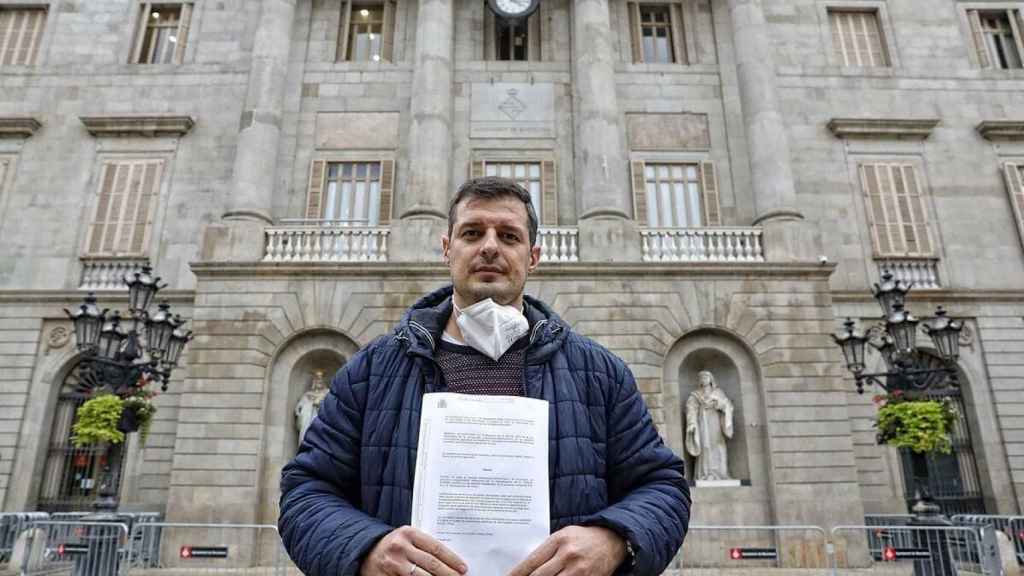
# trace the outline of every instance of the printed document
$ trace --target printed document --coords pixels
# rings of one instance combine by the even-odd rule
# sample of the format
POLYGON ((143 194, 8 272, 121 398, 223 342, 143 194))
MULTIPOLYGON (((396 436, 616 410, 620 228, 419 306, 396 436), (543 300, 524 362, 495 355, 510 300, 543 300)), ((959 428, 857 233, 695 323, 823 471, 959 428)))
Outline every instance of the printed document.
POLYGON ((469 566, 469 576, 503 576, 524 559, 550 535, 548 467, 548 401, 518 397, 432 393, 424 395, 423 400, 414 487, 412 525, 439 540, 459 555, 469 566))

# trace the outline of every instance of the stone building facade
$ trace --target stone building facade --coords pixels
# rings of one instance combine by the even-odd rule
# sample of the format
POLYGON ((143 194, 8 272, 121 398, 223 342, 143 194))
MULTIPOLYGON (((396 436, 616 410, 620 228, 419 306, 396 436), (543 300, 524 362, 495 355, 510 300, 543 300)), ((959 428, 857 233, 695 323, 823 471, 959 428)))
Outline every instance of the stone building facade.
POLYGON ((1024 507, 1024 68, 1024 2, 931 0, 542 0, 529 20, 509 23, 476 0, 166 0, 0 0, 0 501, 4 511, 74 506, 91 498, 93 456, 65 450, 77 357, 63 310, 93 289, 111 309, 127 304, 118 276, 146 261, 170 284, 163 293, 197 334, 166 395, 146 445, 131 440, 121 490, 124 507, 164 511, 171 521, 275 522, 279 474, 297 444, 293 410, 315 370, 334 371, 371 339, 387 332, 417 297, 447 281, 439 250, 449 196, 468 175, 510 173, 530 188, 542 218, 543 264, 527 286, 575 328, 627 359, 666 441, 683 453, 683 404, 701 370, 711 370, 737 407, 729 464, 741 486, 696 489, 695 521, 705 524, 858 524, 865 513, 904 512, 913 466, 897 450, 874 445, 872 392, 858 397, 829 335, 846 316, 873 323, 880 315, 868 289, 885 267, 917 283, 910 307, 924 317, 939 303, 966 321, 961 362, 962 441, 951 460, 931 462, 924 476, 954 479, 945 496, 965 509, 1010 514, 1024 507))

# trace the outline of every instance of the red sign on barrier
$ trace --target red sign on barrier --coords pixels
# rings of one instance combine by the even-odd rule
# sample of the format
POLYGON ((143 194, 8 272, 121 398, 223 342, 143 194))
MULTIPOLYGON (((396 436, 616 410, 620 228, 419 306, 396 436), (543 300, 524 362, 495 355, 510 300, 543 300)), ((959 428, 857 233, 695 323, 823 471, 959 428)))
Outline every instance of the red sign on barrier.
POLYGON ((180 549, 180 558, 185 559, 212 558, 228 558, 228 547, 209 547, 183 546, 180 549))
POLYGON ((752 560, 777 559, 777 552, 775 548, 731 548, 729 555, 732 560, 752 560))
POLYGON ((928 549, 914 548, 898 548, 889 546, 883 549, 882 556, 883 560, 890 562, 903 559, 927 559, 931 558, 931 553, 928 549))

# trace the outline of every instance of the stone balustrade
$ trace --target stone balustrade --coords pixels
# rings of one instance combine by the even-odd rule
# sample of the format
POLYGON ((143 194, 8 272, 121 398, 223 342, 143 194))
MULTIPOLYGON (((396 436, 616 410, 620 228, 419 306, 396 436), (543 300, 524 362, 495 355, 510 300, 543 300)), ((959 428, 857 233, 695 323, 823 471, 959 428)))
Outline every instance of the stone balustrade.
POLYGON ((641 229, 642 256, 643 262, 765 262, 763 242, 761 228, 680 228, 674 229, 658 228, 641 229))
POLYGON ((539 230, 537 242, 541 249, 541 262, 579 262, 578 237, 578 228, 562 228, 543 228, 539 230))
POLYGON ((264 262, 386 262, 388 258, 388 238, 391 231, 387 227, 338 226, 320 225, 314 221, 303 224, 270 227, 266 231, 266 244, 264 262))
POLYGON ((81 276, 78 289, 92 291, 127 290, 127 286, 124 281, 125 274, 139 270, 149 262, 144 258, 83 258, 81 276))
POLYGON ((884 270, 889 270, 897 280, 901 280, 907 283, 913 283, 914 288, 921 289, 942 289, 938 272, 938 260, 933 258, 901 258, 899 259, 876 259, 879 277, 883 274, 884 270))

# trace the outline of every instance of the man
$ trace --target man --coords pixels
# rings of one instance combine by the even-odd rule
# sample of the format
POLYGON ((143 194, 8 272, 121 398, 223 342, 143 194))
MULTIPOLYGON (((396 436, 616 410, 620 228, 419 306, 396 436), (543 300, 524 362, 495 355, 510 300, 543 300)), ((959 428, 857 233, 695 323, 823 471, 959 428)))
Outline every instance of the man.
POLYGON ((448 235, 442 238, 443 254, 454 284, 421 298, 407 313, 392 334, 373 341, 339 371, 294 460, 283 469, 279 532, 291 557, 307 576, 349 575, 450 576, 487 573, 486 567, 470 566, 430 535, 409 527, 422 394, 441 391, 529 396, 550 402, 549 445, 551 536, 512 571, 512 576, 658 574, 666 568, 681 545, 689 520, 690 497, 681 461, 661 442, 626 364, 599 345, 575 333, 542 302, 522 295, 527 277, 539 264, 540 250, 536 245, 538 223, 528 193, 509 179, 481 178, 464 183, 450 205, 448 235))

